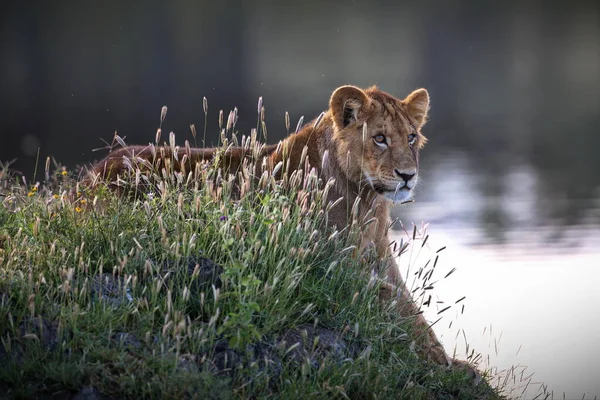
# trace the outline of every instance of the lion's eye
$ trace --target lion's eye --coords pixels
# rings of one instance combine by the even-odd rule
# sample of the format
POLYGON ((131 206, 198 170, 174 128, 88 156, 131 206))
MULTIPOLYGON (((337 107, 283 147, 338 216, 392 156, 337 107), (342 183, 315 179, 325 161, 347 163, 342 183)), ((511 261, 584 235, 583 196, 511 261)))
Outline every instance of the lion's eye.
POLYGON ((387 143, 385 135, 381 134, 378 134, 373 137, 373 138, 376 143, 377 144, 382 145, 386 145, 387 143))
POLYGON ((415 141, 416 141, 417 135, 413 133, 408 135, 408 141, 410 146, 414 145, 415 141))

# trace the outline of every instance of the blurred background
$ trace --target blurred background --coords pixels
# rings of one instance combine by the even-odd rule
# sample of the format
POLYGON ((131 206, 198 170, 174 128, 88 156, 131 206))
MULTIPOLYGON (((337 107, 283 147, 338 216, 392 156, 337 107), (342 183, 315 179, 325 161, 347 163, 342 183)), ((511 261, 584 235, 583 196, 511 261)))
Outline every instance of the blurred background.
MULTIPOLYGON (((202 97, 208 98, 207 144, 217 142, 219 110, 239 109, 238 131, 247 134, 256 123, 257 97, 263 96, 270 142, 285 137, 284 112, 289 111, 293 128, 302 114, 308 121, 325 109, 331 92, 340 84, 376 85, 399 98, 419 87, 427 87, 432 99, 430 119, 423 132, 431 139, 422 154, 422 183, 415 203, 394 211, 406 227, 425 221, 437 243, 448 248, 445 265, 463 272, 442 292, 454 298, 469 293, 472 319, 462 316, 465 331, 481 333, 482 327, 496 324, 495 333, 512 332, 507 351, 495 363, 510 366, 525 359, 530 371, 557 393, 600 394, 600 385, 594 375, 600 368, 600 318, 597 313, 600 254, 600 2, 501 1, 455 0, 442 2, 365 0, 284 2, 263 0, 98 2, 38 1, 4 3, 0 24, 0 161, 17 160, 11 165, 32 182, 39 148, 39 166, 35 180, 40 180, 47 155, 70 168, 102 158, 107 151, 91 151, 111 141, 116 130, 129 144, 153 142, 163 104, 169 108, 162 135, 174 130, 179 144, 192 139, 188 125, 195 124, 200 133, 204 124, 202 97)), ((446 344, 457 342, 453 333, 443 337, 446 344)))

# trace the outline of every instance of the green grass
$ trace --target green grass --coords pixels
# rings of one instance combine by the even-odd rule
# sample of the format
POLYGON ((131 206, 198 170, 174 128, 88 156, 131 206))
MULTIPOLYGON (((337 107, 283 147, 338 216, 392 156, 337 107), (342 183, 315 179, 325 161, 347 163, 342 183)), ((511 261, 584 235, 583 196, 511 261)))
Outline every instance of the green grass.
POLYGON ((147 174, 143 191, 139 191, 132 176, 128 194, 118 195, 103 186, 90 193, 79 192, 76 179, 58 168, 43 185, 32 186, 11 176, 7 168, 0 169, 0 392, 9 398, 67 397, 90 385, 105 396, 120 398, 233 398, 468 399, 501 397, 484 383, 474 387, 466 374, 423 361, 411 347, 414 337, 409 319, 399 317, 392 305, 378 302, 378 281, 371 276, 374 255, 352 258, 357 231, 332 233, 323 214, 324 184, 313 177, 290 177, 282 182, 269 176, 247 182, 252 187, 242 196, 234 196, 238 182, 230 176, 216 183, 216 167, 209 165, 197 170, 193 182, 185 186, 186 176, 147 174), (207 259, 222 267, 218 272, 207 259))

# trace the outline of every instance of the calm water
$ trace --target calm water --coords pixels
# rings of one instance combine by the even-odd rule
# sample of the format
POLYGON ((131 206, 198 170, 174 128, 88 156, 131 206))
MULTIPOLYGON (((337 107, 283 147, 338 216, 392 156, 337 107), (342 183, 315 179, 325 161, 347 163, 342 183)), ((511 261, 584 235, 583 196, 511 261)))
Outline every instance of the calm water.
POLYGON ((191 138, 189 124, 203 127, 202 97, 209 98, 208 142, 216 142, 218 111, 239 108, 239 130, 246 134, 256 123, 256 100, 263 95, 270 142, 285 136, 284 113, 289 110, 293 126, 302 114, 307 120, 324 110, 333 88, 348 83, 364 86, 375 84, 400 98, 417 87, 427 87, 432 99, 431 116, 423 132, 431 139, 422 155, 422 181, 416 202, 397 212, 405 224, 429 222, 432 244, 447 246, 439 267, 459 269, 438 287, 439 296, 454 299, 467 295, 466 309, 443 340, 453 346, 456 328, 464 328, 471 343, 482 352, 490 351, 489 341, 502 335, 496 356, 494 347, 489 363, 502 369, 520 362, 557 393, 564 391, 575 397, 600 393, 592 373, 600 372, 597 316, 600 257, 600 35, 600 2, 480 1, 413 2, 395 1, 293 2, 225 0, 166 3, 93 4, 36 0, 7 5, 0 16, 0 160, 18 159, 14 166, 31 179, 39 147, 41 161, 51 155, 70 168, 102 157, 105 153, 91 152, 118 131, 130 144, 153 141, 162 105, 170 107, 163 131, 175 131, 179 143, 191 138))
MULTIPOLYGON (((495 198, 482 199, 481 193, 474 189, 485 176, 465 167, 457 155, 442 160, 428 172, 417 202, 396 211, 398 215, 409 229, 411 221, 420 226, 422 221, 428 222, 427 232, 430 236, 423 251, 400 257, 400 264, 404 274, 410 264, 413 271, 431 258, 431 253, 443 247, 436 272, 439 281, 432 294, 441 302, 427 309, 426 314, 431 322, 439 318, 436 312, 452 304, 435 329, 448 350, 455 348, 458 355, 466 355, 465 337, 471 349, 483 355, 485 365, 493 367, 500 381, 507 376, 512 395, 526 399, 546 390, 557 398, 593 398, 600 393, 600 346, 597 341, 600 336, 600 292, 597 287, 600 280, 600 230, 598 226, 599 204, 588 212, 588 217, 575 226, 544 225, 537 215, 539 198, 535 188, 540 185, 531 168, 525 165, 518 166, 508 175, 522 183, 524 187, 495 198), (506 219, 506 228, 500 231, 495 225, 491 228, 482 223, 479 215, 486 212, 491 202, 506 219), (453 268, 458 269, 446 279, 441 279, 453 268), (448 171, 462 171, 449 178, 448 171), (464 296, 465 300, 456 305, 455 301, 464 296)), ((405 233, 395 232, 396 241, 408 237, 405 233)))

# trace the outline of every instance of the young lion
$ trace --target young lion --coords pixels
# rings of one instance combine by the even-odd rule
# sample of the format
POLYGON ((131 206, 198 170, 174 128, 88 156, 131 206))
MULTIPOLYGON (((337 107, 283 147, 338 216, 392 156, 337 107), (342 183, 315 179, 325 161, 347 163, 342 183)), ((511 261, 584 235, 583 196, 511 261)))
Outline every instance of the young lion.
MULTIPOLYGON (((334 91, 329 102, 329 109, 320 117, 296 133, 289 136, 278 146, 273 145, 264 147, 260 156, 265 157, 266 165, 271 168, 285 159, 291 167, 298 166, 306 159, 324 180, 334 179, 335 183, 329 193, 329 200, 333 201, 343 197, 345 201, 340 202, 329 212, 329 221, 340 229, 350 225, 353 217, 350 211, 358 198, 358 219, 362 220, 370 211, 377 222, 371 223, 361 235, 361 249, 374 245, 378 255, 387 265, 387 282, 382 285, 381 297, 386 301, 398 295, 399 310, 403 316, 415 316, 415 324, 422 342, 418 347, 422 354, 436 362, 445 365, 458 364, 466 367, 477 376, 476 371, 463 362, 450 359, 429 325, 412 300, 391 253, 388 235, 390 205, 394 202, 403 202, 410 199, 418 182, 419 152, 427 140, 420 130, 426 122, 429 105, 429 95, 425 89, 415 90, 402 101, 374 87, 365 90, 352 86, 342 86, 334 91)), ((92 187, 101 179, 114 181, 127 170, 127 160, 133 157, 151 161, 155 153, 151 146, 131 146, 114 151, 93 167, 87 179, 87 184, 92 187)), ((174 169, 190 171, 198 162, 212 159, 217 149, 197 149, 183 148, 178 150, 174 169)), ((222 167, 235 171, 250 154, 242 147, 228 148, 219 163, 222 167)), ((166 146, 160 149, 162 157, 171 157, 172 148, 166 146)))

